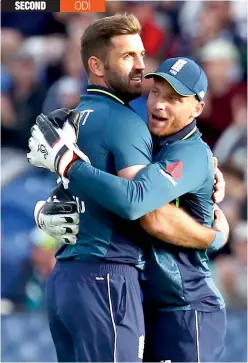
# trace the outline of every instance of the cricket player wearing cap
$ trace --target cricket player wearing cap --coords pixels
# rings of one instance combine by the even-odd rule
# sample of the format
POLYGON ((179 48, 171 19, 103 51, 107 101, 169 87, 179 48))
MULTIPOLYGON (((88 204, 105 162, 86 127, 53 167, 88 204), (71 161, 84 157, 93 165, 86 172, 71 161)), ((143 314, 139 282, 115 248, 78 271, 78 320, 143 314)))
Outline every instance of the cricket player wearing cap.
MULTIPOLYGON (((167 360, 184 362, 217 361, 223 352, 226 323, 225 304, 221 295, 214 284, 208 265, 206 249, 199 250, 170 245, 166 243, 159 245, 153 235, 165 241, 160 221, 160 209, 163 205, 176 202, 201 224, 210 227, 213 222, 213 208, 212 195, 214 183, 214 168, 212 154, 208 146, 202 141, 200 133, 197 128, 195 118, 201 114, 204 106, 204 97, 207 90, 207 78, 201 67, 188 58, 175 58, 164 61, 156 72, 145 75, 153 78, 154 82, 148 98, 148 126, 153 136, 154 148, 154 162, 141 170, 132 181, 120 178, 95 168, 86 161, 75 159, 71 162, 66 175, 57 170, 60 176, 68 178, 70 187, 74 194, 83 199, 87 194, 98 203, 123 218, 132 219, 141 218, 141 225, 151 236, 152 247, 148 249, 143 286, 146 326, 146 345, 145 360, 154 361, 163 361, 167 360)), ((47 143, 48 153, 56 155, 56 151, 49 142, 47 122, 37 124, 43 136, 36 136, 37 140, 47 143)), ((209 248, 217 249, 223 245, 223 239, 216 237, 209 248)), ((35 165, 35 151, 30 151, 35 165)), ((46 161, 43 157, 42 164, 46 167, 46 161)), ((49 127, 56 131, 51 123, 49 127)), ((193 241, 188 241, 189 248, 193 241)))

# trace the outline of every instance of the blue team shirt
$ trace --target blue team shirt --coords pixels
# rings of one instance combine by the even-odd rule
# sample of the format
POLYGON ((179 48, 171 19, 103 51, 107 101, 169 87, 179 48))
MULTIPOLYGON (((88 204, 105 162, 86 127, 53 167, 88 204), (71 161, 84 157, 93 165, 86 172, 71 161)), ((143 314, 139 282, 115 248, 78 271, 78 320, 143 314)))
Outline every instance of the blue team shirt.
MULTIPOLYGON (((208 258, 206 249, 202 251, 165 244, 159 246, 156 240, 151 237, 150 241, 154 246, 148 250, 146 257, 146 266, 143 285, 144 302, 151 305, 159 309, 167 311, 181 309, 185 310, 194 309, 200 311, 212 311, 222 309, 225 305, 224 301, 219 291, 214 284, 208 264, 208 258)), ((212 154, 208 146, 201 140, 201 136, 199 132, 196 128, 196 122, 193 123, 178 133, 166 138, 154 138, 154 161, 160 162, 164 168, 178 184, 181 182, 186 184, 187 192, 180 196, 179 201, 179 205, 200 223, 207 226, 212 226, 213 218, 213 205, 212 196, 214 180, 214 174, 212 154), (196 164, 190 169, 185 168, 185 162, 196 164), (183 157, 182 153, 190 154, 189 158, 183 157), (183 175, 189 172, 189 180, 183 175), (187 184, 191 178, 191 188, 187 184), (201 166, 196 160, 202 161, 201 166), (192 181, 196 177, 196 184, 192 181), (201 174, 200 178, 195 175, 201 174)))
MULTIPOLYGON (((82 115, 79 128, 78 145, 89 157, 93 165, 99 169, 116 175, 117 171, 135 165, 148 165, 152 159, 152 139, 146 124, 118 95, 103 87, 89 86, 87 90, 87 94, 82 96, 78 109, 82 115)), ((141 246, 136 241, 138 235, 144 234, 137 221, 129 222, 108 211, 83 191, 80 195, 80 200, 84 202, 80 219, 78 240, 76 245, 63 245, 56 254, 56 259, 105 260, 135 265, 143 263, 141 246)), ((70 182, 69 189, 73 195, 77 195, 77 190, 81 188, 81 176, 76 180, 70 182)))

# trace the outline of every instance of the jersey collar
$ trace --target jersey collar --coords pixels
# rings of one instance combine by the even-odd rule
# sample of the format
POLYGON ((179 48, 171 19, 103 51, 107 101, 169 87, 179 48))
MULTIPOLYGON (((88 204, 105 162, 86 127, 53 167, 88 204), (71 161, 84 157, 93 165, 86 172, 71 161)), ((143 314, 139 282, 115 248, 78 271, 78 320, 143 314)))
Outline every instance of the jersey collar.
POLYGON ((102 86, 90 85, 87 88, 87 93, 96 95, 103 96, 107 97, 115 101, 124 105, 128 106, 128 102, 131 102, 128 100, 127 102, 125 95, 114 91, 102 86))
POLYGON ((196 120, 193 120, 192 122, 179 131, 171 135, 164 137, 152 136, 154 145, 161 148, 167 144, 167 143, 180 140, 185 140, 199 132, 199 131, 196 125, 196 120))

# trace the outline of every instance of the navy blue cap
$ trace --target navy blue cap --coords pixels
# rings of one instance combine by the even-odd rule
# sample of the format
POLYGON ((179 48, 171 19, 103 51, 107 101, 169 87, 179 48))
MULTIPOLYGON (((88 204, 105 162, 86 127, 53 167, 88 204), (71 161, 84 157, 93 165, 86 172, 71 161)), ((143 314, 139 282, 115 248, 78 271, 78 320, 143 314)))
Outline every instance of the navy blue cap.
POLYGON ((170 58, 163 62, 160 66, 155 72, 147 73, 143 78, 160 77, 165 79, 173 88, 177 93, 183 96, 188 96, 195 95, 200 99, 198 100, 203 100, 207 90, 208 83, 206 75, 201 67, 196 63, 192 60, 187 58, 177 57, 179 58, 170 58))

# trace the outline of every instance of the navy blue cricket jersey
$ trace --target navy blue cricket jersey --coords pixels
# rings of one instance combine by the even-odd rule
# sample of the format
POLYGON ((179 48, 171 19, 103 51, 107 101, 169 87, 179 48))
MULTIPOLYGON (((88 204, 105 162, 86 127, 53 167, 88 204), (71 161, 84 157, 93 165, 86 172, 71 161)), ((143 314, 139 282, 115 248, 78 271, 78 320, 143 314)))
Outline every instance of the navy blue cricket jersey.
MULTIPOLYGON (((82 96, 80 104, 77 108, 82 114, 79 128, 78 145, 89 157, 94 166, 109 173, 115 174, 120 170, 135 165, 148 165, 152 159, 152 139, 146 124, 117 94, 105 88, 97 86, 88 86, 87 94, 82 96)), ((62 245, 56 255, 56 259, 72 259, 89 260, 101 259, 134 265, 142 263, 142 251, 136 240, 136 235, 144 233, 137 222, 127 221, 108 211, 86 193, 80 193, 80 200, 84 203, 80 217, 80 224, 77 245, 62 245)), ((81 185, 82 181, 80 177, 69 184, 69 190, 74 196, 81 185)))
MULTIPOLYGON (((72 186, 77 179, 83 180, 80 186, 75 192, 79 197, 83 191, 88 193, 101 205, 124 218, 131 219, 136 219, 168 203, 173 202, 176 198, 180 198, 180 205, 192 216, 203 225, 211 226, 213 222, 213 205, 212 196, 214 181, 214 170, 212 154, 207 144, 202 141, 201 136, 194 121, 179 132, 169 137, 160 140, 161 151, 157 154, 155 162, 142 169, 132 181, 110 175, 98 170, 85 162, 77 161, 68 174, 72 186)), ((213 311, 224 307, 223 299, 213 282, 207 263, 208 258, 206 251, 200 251, 172 246, 161 242, 159 247, 152 247, 147 259, 146 270, 147 280, 144 285, 144 297, 146 301, 156 304, 158 308, 167 309, 195 309, 203 311, 213 311)))

